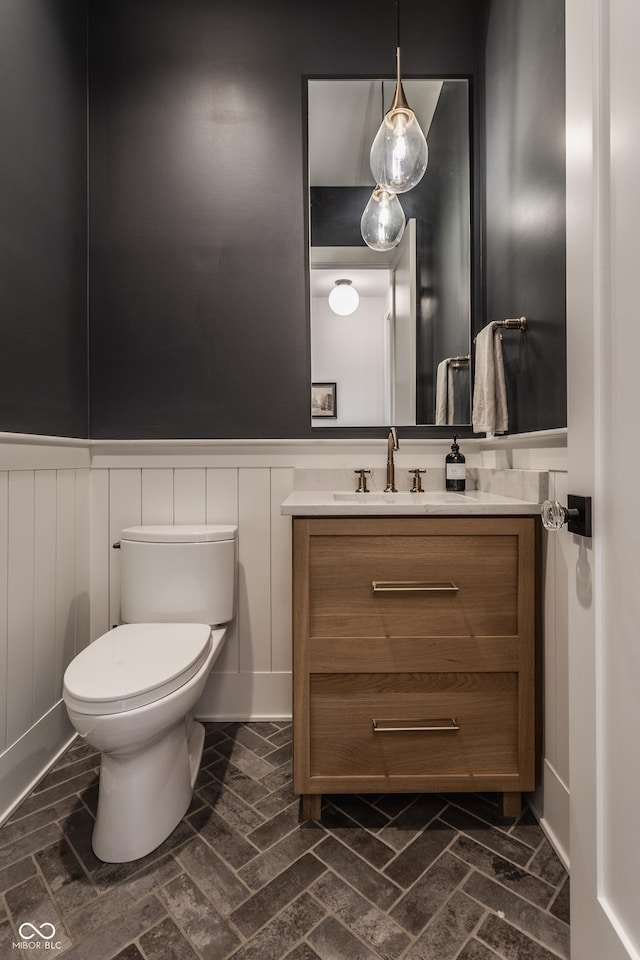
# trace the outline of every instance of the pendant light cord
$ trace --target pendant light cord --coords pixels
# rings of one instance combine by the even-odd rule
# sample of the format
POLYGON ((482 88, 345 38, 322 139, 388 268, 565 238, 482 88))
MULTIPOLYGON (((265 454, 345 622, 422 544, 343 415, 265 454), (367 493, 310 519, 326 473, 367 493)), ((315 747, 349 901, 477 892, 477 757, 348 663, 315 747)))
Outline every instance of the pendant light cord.
POLYGON ((396 4, 397 20, 397 47, 400 48, 400 0, 395 0, 396 4))

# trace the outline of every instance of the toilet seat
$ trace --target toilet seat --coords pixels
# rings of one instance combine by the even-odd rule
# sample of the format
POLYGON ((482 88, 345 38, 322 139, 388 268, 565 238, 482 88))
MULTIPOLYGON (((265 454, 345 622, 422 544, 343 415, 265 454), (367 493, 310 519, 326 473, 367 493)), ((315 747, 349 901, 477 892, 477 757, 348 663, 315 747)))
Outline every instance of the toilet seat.
POLYGON ((211 628, 208 624, 188 623, 139 623, 122 625, 107 632, 78 654, 68 667, 64 676, 64 699, 68 706, 83 714, 102 715, 124 712, 157 701, 182 686, 196 674, 206 659, 211 646, 211 628))

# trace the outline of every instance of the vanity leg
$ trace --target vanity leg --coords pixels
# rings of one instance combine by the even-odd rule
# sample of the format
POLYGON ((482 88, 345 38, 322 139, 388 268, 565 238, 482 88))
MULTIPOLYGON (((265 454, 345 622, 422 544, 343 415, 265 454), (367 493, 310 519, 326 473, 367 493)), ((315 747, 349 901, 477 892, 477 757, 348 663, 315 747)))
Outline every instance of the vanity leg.
POLYGON ((498 805, 501 816, 505 818, 516 818, 520 815, 522 808, 522 800, 520 792, 503 792, 498 794, 498 805))
POLYGON ((321 816, 321 812, 322 794, 302 794, 302 819, 320 820, 321 816))

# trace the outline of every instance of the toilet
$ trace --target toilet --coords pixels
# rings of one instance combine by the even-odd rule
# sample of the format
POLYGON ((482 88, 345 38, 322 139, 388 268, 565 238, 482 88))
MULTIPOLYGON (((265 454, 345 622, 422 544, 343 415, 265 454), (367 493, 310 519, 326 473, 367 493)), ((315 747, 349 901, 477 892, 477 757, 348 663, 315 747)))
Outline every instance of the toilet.
POLYGON ((82 738, 102 753, 97 814, 92 841, 94 852, 104 862, 121 862, 139 859, 158 847, 173 831, 190 805, 203 748, 204 727, 193 719, 193 711, 224 642, 227 624, 234 617, 237 527, 230 525, 161 525, 129 527, 121 532, 121 624, 95 640, 70 663, 64 675, 63 697, 71 723, 82 738))

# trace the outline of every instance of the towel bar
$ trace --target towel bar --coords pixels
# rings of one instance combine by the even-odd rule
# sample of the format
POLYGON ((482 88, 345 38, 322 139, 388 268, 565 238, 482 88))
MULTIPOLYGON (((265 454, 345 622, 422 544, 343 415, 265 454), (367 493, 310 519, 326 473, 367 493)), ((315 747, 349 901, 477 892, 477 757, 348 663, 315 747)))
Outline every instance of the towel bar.
POLYGON ((526 329, 527 325, 527 321, 526 317, 522 317, 515 319, 508 319, 501 321, 496 321, 497 325, 510 329, 518 329, 522 331, 526 329))
POLYGON ((463 365, 469 363, 471 358, 470 355, 463 355, 461 356, 455 356, 447 359, 447 363, 450 368, 454 370, 461 369, 463 365))
MULTIPOLYGON (((492 322, 498 327, 503 327, 507 329, 517 329, 523 332, 527 327, 527 317, 521 317, 516 319, 508 319, 492 322)), ((473 337, 473 342, 475 343, 477 337, 473 337)))

